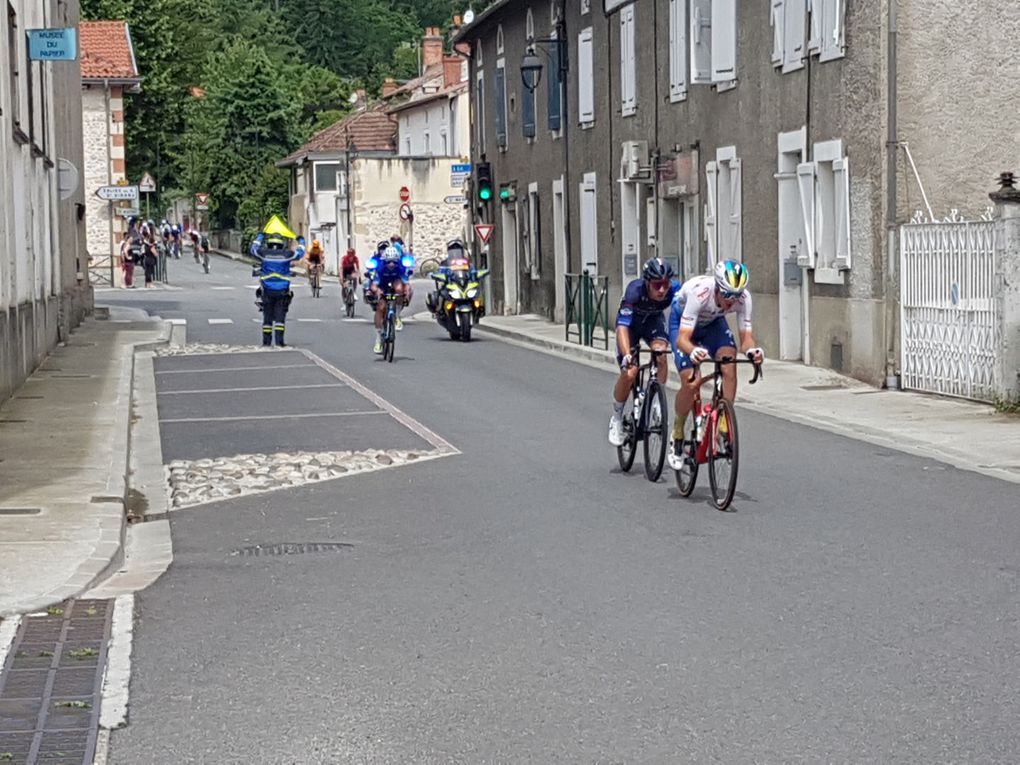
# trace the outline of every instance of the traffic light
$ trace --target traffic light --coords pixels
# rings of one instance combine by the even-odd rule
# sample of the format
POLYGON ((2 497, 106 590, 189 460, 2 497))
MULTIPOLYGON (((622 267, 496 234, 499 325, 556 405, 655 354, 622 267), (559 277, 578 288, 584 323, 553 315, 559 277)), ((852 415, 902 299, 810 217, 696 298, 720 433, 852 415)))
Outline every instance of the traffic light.
POLYGON ((500 185, 499 195, 500 201, 505 204, 508 204, 516 201, 516 187, 515 183, 508 183, 500 185))
POLYGON ((493 196, 493 191, 491 171, 490 163, 484 162, 476 164, 475 175, 475 187, 477 194, 478 201, 483 202, 489 202, 493 196))

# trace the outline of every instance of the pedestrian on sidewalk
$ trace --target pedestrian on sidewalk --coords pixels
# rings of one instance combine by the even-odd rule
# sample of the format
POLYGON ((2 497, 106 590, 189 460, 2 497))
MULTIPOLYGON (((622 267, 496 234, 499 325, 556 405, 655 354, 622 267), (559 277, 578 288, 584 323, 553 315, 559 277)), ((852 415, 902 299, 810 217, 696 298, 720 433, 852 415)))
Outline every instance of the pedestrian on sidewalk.
POLYGON ((150 229, 146 231, 143 247, 143 259, 142 264, 144 269, 145 283, 146 288, 154 287, 156 267, 158 262, 158 256, 154 232, 150 229))
POLYGON ((133 288, 134 267, 135 267, 133 242, 130 231, 125 231, 122 236, 122 241, 120 247, 120 255, 121 267, 123 274, 123 284, 125 288, 133 288))

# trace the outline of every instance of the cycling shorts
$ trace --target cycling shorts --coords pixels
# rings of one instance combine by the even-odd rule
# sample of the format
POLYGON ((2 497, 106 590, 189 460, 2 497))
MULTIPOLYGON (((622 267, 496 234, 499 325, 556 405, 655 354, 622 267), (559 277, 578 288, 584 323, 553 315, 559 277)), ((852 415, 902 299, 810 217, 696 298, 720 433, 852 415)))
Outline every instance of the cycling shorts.
MULTIPOLYGON (((628 327, 632 346, 636 347, 643 340, 649 347, 654 340, 662 340, 668 342, 669 337, 665 324, 665 318, 663 313, 659 312, 645 317, 640 320, 635 319, 628 327)), ((630 349, 621 349, 617 347, 617 364, 622 364, 624 355, 630 352, 630 349)))
MULTIPOLYGON (((719 316, 707 325, 695 328, 692 338, 694 344, 705 348, 713 359, 721 348, 730 347, 736 348, 737 344, 729 325, 724 316, 719 316)), ((679 350, 678 346, 674 343, 673 348, 675 365, 678 371, 691 368, 695 366, 688 355, 679 350)))

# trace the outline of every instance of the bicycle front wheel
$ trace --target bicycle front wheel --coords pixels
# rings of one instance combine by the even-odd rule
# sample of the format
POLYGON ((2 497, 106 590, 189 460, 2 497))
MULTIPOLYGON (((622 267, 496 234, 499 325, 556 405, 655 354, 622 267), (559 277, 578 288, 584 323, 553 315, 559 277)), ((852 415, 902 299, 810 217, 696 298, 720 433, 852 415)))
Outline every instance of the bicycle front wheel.
MULTIPOLYGON (((630 407, 623 417, 623 424, 626 440, 622 445, 617 447, 617 453, 619 465, 623 472, 629 472, 633 465, 636 456, 637 448, 637 427, 633 415, 633 411, 630 407)), ((627 405, 632 408, 632 403, 627 405)))
POLYGON ((680 469, 675 471, 675 478, 678 490, 682 497, 689 497, 695 486, 699 468, 697 454, 698 446, 696 428, 696 418, 693 410, 688 416, 685 422, 682 441, 679 446, 682 465, 680 469))
POLYGON ((711 439, 708 450, 709 480, 715 506, 720 510, 726 510, 732 502, 737 480, 739 448, 737 425, 733 405, 721 398, 710 422, 710 432, 705 436, 711 439))
POLYGON ((391 311, 387 316, 385 329, 386 335, 386 339, 384 347, 384 357, 386 361, 392 363, 394 359, 395 337, 395 324, 394 315, 391 311))
POLYGON ((650 482, 657 482, 661 475, 666 456, 669 417, 667 400, 663 387, 657 380, 653 379, 648 386, 643 414, 644 420, 643 431, 645 475, 650 482))

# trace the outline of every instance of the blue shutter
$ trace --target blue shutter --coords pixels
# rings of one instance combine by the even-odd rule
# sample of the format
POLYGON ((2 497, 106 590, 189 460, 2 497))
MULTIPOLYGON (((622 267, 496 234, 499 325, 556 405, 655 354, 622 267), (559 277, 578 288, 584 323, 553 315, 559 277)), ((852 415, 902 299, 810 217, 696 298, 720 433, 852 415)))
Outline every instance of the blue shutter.
POLYGON ((528 88, 522 88, 522 125, 523 135, 526 139, 536 137, 536 93, 528 88))
POLYGON ((505 71, 502 67, 498 67, 495 72, 496 123, 497 143, 498 147, 506 147, 507 141, 506 102, 505 75, 505 71))
POLYGON ((550 130, 557 131, 561 129, 562 116, 561 112, 562 94, 561 63, 558 59, 560 58, 562 45, 553 45, 555 53, 552 57, 553 61, 549 65, 549 75, 547 79, 548 101, 548 126, 550 130))

